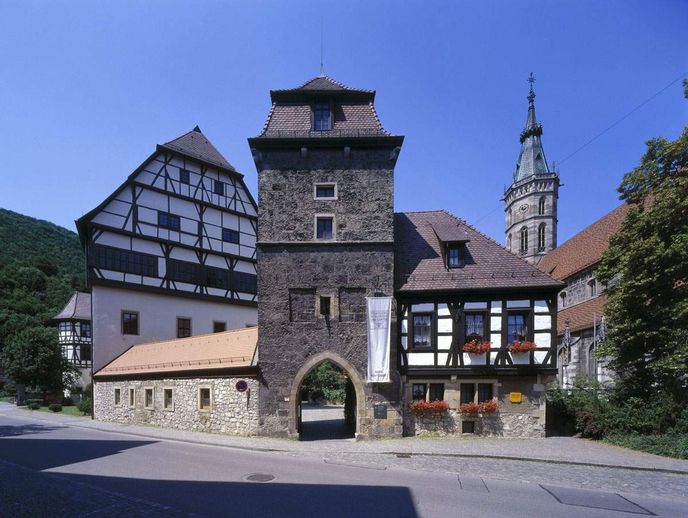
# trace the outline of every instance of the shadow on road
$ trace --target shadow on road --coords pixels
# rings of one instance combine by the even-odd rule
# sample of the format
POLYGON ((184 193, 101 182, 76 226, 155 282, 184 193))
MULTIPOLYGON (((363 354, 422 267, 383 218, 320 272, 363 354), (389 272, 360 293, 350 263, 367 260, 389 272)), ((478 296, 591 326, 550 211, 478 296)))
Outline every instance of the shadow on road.
POLYGON ((13 437, 31 434, 47 433, 56 430, 64 428, 60 426, 49 426, 33 424, 25 424, 23 425, 0 425, 0 437, 13 437))

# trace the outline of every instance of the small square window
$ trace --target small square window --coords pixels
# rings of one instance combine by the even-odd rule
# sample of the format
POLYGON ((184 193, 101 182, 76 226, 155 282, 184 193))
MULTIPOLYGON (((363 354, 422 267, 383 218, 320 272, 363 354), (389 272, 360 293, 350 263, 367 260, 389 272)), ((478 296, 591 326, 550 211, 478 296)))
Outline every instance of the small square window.
POLYGON ((336 199, 336 184, 316 184, 315 189, 315 199, 336 199))
POLYGON ((180 217, 176 215, 160 211, 158 213, 158 226, 171 230, 180 231, 180 217))
POLYGON ((461 246, 452 245, 447 248, 447 268, 459 268, 461 265, 461 246))
POLYGON ((211 393, 210 388, 204 387, 199 389, 199 410, 206 411, 211 411, 211 393))
POLYGON ((121 404, 121 389, 119 388, 115 388, 114 391, 114 403, 117 407, 118 406, 121 404))
POLYGON ((239 244, 240 240, 240 235, 238 231, 230 229, 222 228, 222 240, 230 243, 239 244))
POLYGON ((213 333, 217 333, 226 331, 226 322, 213 321, 213 333))
POLYGON ((429 401, 440 401, 444 400, 444 383, 431 383, 429 391, 429 401))
POLYGON ((169 388, 165 388, 163 391, 163 408, 166 410, 174 410, 173 389, 169 388))
POLYGON ((333 217, 318 217, 316 220, 316 238, 320 240, 333 240, 333 217))
POLYGON ((426 400, 426 391, 427 387, 425 383, 414 383, 412 386, 412 400, 426 400))
POLYGON ((474 434, 475 432, 475 422, 473 421, 462 421, 461 425, 462 427, 462 433, 474 434))
POLYGON ((221 181, 217 180, 215 181, 214 182, 214 193, 223 196, 225 195, 225 183, 221 181))
POLYGON ((147 409, 153 409, 154 404, 153 399, 153 388, 145 388, 144 391, 144 407, 147 409))
POLYGON ((189 184, 190 182, 190 173, 189 171, 184 169, 180 169, 179 177, 180 183, 185 184, 189 184))
POLYGON ((135 389, 133 388, 129 388, 129 407, 134 408, 135 406, 135 389))
POLYGON ((131 335, 139 335, 139 323, 138 318, 139 316, 137 312, 122 311, 122 334, 131 335))
POLYGON ((183 338, 191 336, 191 318, 185 318, 177 317, 177 338, 183 338))

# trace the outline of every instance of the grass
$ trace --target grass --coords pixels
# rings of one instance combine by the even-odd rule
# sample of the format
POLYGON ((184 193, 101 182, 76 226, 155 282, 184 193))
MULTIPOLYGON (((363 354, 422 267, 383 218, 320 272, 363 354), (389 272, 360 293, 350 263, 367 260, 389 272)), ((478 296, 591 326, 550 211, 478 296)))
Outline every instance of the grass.
MULTIPOLYGON (((88 417, 81 412, 80 412, 77 406, 63 406, 61 412, 56 413, 66 415, 77 417, 88 417)), ((48 406, 41 406, 37 411, 51 413, 55 413, 49 410, 48 406)), ((25 410, 29 410, 27 407, 24 406, 20 407, 25 410)))
POLYGON ((604 438, 604 441, 615 445, 663 456, 684 459, 688 459, 688 433, 671 433, 673 434, 655 435, 640 435, 636 434, 628 435, 613 435, 604 438))

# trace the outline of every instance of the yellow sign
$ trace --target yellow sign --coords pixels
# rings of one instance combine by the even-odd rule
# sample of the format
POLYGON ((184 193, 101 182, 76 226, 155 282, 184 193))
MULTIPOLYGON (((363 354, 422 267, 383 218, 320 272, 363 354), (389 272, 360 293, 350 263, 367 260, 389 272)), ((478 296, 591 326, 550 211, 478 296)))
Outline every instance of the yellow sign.
POLYGON ((513 403, 521 403, 522 401, 522 394, 519 392, 510 392, 510 402, 513 403))

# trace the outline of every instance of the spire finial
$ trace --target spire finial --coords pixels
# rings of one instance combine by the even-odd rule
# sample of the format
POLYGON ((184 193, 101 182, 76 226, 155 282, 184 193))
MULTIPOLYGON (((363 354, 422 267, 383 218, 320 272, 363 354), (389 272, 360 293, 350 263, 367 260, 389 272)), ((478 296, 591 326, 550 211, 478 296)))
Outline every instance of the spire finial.
POLYGON ((532 72, 531 72, 527 80, 530 84, 530 88, 529 92, 528 99, 530 103, 533 103, 535 97, 535 93, 533 87, 534 84, 536 80, 532 72))
POLYGON ((324 71, 323 54, 324 42, 323 44, 324 38, 324 22, 322 17, 321 20, 321 29, 320 62, 320 77, 324 77, 325 76, 324 71))

